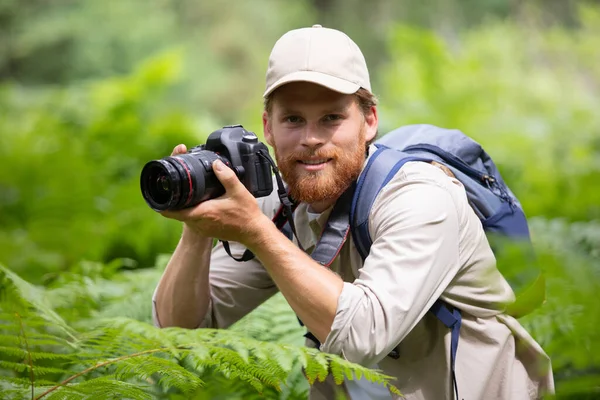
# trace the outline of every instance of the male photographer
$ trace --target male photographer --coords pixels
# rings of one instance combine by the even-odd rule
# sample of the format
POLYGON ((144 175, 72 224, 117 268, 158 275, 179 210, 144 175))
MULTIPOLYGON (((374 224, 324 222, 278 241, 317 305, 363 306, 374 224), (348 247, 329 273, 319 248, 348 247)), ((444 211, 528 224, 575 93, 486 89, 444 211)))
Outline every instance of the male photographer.
MULTIPOLYGON (((378 114, 364 57, 356 44, 344 33, 317 25, 285 33, 275 45, 269 59, 264 96, 263 128, 266 141, 273 147, 278 166, 293 198, 301 203, 293 214, 297 237, 291 242, 271 221, 280 204, 276 189, 269 197, 254 198, 231 170, 218 161, 212 164, 216 175, 227 191, 223 196, 180 211, 163 211, 161 215, 184 222, 182 237, 156 289, 153 301, 155 322, 159 327, 228 328, 279 290, 308 329, 321 344, 321 350, 367 366, 376 366, 397 379, 393 382, 407 399, 453 399, 457 387, 460 399, 532 399, 554 391, 550 359, 518 322, 503 311, 514 298, 513 291, 496 267, 495 259, 480 221, 468 203, 462 183, 437 166, 423 162, 407 162, 378 195, 369 213, 369 230, 373 243, 364 262, 350 236, 328 268, 309 257, 338 199, 356 181, 374 150, 372 144, 378 128, 378 114), (463 313, 454 376, 450 361, 451 331, 428 311, 439 297, 463 313), (213 248, 213 238, 231 242, 231 252, 238 258, 248 248, 256 258, 240 264, 227 254, 221 242, 213 248), (398 357, 388 356, 395 349, 398 357)), ((313 386, 310 399, 332 399, 332 381, 313 386)), ((173 155, 187 152, 181 144, 174 149, 173 155)))

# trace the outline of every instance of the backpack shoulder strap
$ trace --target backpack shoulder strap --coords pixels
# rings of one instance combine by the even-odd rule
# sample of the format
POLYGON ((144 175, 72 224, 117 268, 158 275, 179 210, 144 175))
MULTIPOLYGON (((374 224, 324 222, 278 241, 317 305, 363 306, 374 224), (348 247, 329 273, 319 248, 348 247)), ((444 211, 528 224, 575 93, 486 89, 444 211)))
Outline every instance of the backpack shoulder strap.
POLYGON ((329 267, 337 256, 348 237, 350 231, 349 214, 352 198, 355 191, 355 184, 353 183, 340 197, 336 202, 330 214, 326 224, 321 233, 320 237, 311 254, 312 258, 324 266, 329 267))
POLYGON ((364 262, 369 252, 372 241, 368 229, 369 214, 375 200, 380 191, 396 174, 405 163, 412 161, 424 161, 428 162, 432 160, 423 157, 413 156, 382 145, 377 145, 377 149, 374 154, 370 157, 363 172, 358 179, 356 189, 352 201, 350 212, 350 219, 352 235, 355 244, 364 262))

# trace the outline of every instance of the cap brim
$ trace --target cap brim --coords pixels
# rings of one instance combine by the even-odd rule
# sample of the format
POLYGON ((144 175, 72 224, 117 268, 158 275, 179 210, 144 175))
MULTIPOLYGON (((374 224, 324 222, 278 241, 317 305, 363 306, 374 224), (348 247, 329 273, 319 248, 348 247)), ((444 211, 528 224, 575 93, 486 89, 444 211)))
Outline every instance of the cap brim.
POLYGON ((311 82, 326 87, 331 90, 345 94, 352 94, 360 89, 360 85, 356 83, 352 82, 319 72, 313 71, 298 71, 289 74, 281 78, 267 88, 263 95, 264 98, 281 86, 293 82, 311 82))

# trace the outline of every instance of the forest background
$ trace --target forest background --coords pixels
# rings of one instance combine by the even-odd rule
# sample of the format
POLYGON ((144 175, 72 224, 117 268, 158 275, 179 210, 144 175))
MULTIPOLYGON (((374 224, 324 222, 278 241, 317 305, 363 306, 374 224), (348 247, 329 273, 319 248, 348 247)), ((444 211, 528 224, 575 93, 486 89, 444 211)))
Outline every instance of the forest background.
MULTIPOLYGON (((133 0, 115 1, 37 0, 0 0, 0 265, 0 339, 0 390, 18 397, 26 391, 32 398, 79 370, 77 365, 64 366, 58 354, 76 354, 53 342, 61 331, 47 326, 62 326, 78 341, 93 321, 121 318, 124 333, 150 335, 150 297, 181 232, 180 224, 150 211, 139 191, 139 174, 145 162, 168 155, 176 144, 198 145, 220 126, 239 123, 262 137, 261 114, 266 63, 273 43, 287 30, 316 23, 346 31, 362 48, 370 68, 373 90, 380 100, 380 134, 410 123, 427 123, 461 130, 481 143, 496 161, 503 176, 522 203, 531 224, 532 236, 548 278, 548 302, 521 321, 551 356, 559 398, 600 397, 600 261, 600 2, 567 0, 434 0, 421 2, 404 0, 257 0, 249 1, 133 0), (22 314, 13 312, 18 302, 22 314)), ((249 398, 245 391, 283 398, 305 398, 307 385, 301 374, 282 374, 289 384, 276 395, 242 375, 233 380, 231 370, 203 371, 180 362, 177 366, 202 378, 205 386, 192 390, 183 383, 153 380, 158 371, 150 371, 140 392, 159 398, 221 398, 249 398)), ((283 298, 277 295, 234 327, 224 341, 242 336, 270 343, 301 345, 303 332, 283 298)), ((136 372, 106 369, 91 377, 81 376, 71 382, 74 386, 104 376, 121 376, 123 381, 142 379, 136 372)))

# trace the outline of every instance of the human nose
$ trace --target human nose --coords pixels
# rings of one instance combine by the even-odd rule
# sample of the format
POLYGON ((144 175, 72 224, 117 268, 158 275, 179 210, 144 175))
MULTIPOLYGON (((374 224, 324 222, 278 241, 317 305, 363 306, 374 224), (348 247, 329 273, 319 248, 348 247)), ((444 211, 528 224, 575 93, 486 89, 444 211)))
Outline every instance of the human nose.
POLYGON ((323 145, 325 140, 324 135, 320 131, 318 127, 313 124, 307 124, 302 135, 301 140, 301 144, 304 146, 313 148, 323 145))

